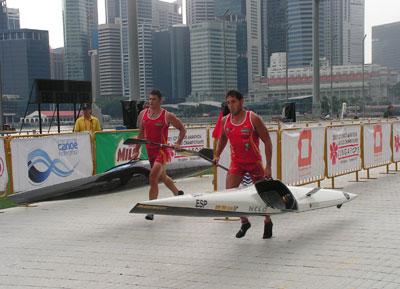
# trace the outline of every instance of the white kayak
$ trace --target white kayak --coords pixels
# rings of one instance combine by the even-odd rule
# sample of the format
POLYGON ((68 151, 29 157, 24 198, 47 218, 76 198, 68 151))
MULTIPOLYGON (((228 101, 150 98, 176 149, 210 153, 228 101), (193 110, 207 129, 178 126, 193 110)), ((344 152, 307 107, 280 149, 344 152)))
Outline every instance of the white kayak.
POLYGON ((301 212, 330 207, 335 206, 339 208, 344 204, 354 199, 358 195, 337 190, 303 187, 293 187, 284 185, 282 182, 275 180, 263 180, 244 188, 233 189, 211 193, 200 193, 141 202, 136 205, 129 213, 136 213, 165 215, 169 215, 213 217, 248 216, 252 215, 259 216, 289 212, 301 212))

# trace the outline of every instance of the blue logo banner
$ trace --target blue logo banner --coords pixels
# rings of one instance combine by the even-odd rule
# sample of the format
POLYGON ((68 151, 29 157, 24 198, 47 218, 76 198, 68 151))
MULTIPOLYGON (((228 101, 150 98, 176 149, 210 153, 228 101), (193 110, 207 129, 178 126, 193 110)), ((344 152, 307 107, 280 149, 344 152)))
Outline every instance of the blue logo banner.
POLYGON ((29 179, 35 183, 39 184, 45 181, 49 177, 51 173, 53 173, 61 177, 68 177, 73 173, 76 166, 73 168, 69 168, 64 162, 59 159, 52 160, 48 154, 44 150, 40 149, 36 149, 28 154, 28 173, 29 179), (40 168, 41 166, 46 168, 43 170, 38 169, 38 164, 40 168))

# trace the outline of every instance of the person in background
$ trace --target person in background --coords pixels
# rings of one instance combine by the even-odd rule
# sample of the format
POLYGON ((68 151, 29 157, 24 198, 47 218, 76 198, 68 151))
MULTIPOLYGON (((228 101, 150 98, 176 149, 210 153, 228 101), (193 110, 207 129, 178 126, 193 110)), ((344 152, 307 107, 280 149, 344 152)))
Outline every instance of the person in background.
POLYGON ((387 108, 387 109, 384 113, 383 117, 386 118, 390 118, 394 117, 394 107, 391 103, 387 108))
POLYGON ((96 132, 97 131, 101 131, 101 129, 99 119, 92 115, 92 111, 91 104, 85 102, 82 106, 83 115, 78 118, 75 123, 74 130, 74 132, 79 132, 88 131, 92 134, 96 132))

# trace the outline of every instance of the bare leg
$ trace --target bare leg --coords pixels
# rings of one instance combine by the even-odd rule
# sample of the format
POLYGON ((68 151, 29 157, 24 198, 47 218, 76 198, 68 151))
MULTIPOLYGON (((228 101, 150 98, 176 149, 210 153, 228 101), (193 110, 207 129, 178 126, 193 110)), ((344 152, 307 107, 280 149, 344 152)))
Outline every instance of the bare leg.
POLYGON ((164 168, 161 177, 162 180, 167 187, 172 191, 174 195, 177 195, 179 190, 178 190, 173 181, 166 173, 164 168))
POLYGON ((149 179, 150 186, 149 195, 149 200, 157 199, 159 191, 158 184, 162 175, 162 173, 164 169, 162 164, 158 162, 155 162, 150 172, 149 179))

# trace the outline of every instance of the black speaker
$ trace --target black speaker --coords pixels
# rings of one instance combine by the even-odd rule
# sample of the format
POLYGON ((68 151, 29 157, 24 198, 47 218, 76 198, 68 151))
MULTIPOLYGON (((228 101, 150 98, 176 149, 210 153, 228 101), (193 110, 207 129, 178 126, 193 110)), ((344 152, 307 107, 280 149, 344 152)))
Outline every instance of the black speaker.
POLYGON ((287 103, 289 104, 285 104, 283 112, 284 115, 283 122, 296 122, 296 114, 295 103, 287 103))
POLYGON ((122 106, 123 120, 124 126, 128 129, 137 129, 138 127, 138 117, 139 113, 143 110, 145 103, 145 101, 144 101, 124 100, 126 101, 121 101, 122 106))
POLYGON ((121 100, 122 108, 123 120, 124 126, 128 129, 136 129, 137 127, 137 118, 138 114, 137 109, 137 105, 136 101, 127 100, 123 100, 122 102, 121 100))

